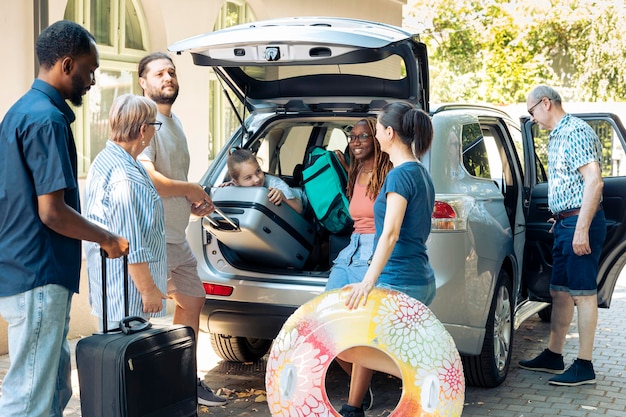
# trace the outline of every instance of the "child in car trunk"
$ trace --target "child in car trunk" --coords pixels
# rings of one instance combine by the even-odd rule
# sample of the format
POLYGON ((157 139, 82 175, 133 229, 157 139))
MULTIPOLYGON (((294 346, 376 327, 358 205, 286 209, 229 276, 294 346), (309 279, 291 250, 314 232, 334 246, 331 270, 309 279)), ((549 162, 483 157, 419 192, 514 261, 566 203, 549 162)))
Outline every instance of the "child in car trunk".
POLYGON ((260 166, 257 158, 249 149, 233 148, 230 153, 227 161, 228 173, 232 180, 221 185, 226 186, 230 185, 241 186, 262 186, 269 189, 268 200, 274 204, 279 205, 284 202, 301 215, 303 208, 302 203, 285 181, 275 176, 264 173, 260 166))

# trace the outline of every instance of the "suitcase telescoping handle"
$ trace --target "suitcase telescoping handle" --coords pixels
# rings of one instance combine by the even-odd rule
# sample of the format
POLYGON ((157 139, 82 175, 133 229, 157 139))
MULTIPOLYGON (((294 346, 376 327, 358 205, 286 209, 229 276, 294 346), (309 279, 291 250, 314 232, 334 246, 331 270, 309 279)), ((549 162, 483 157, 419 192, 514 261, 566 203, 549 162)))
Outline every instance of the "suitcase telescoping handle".
MULTIPOLYGON (((240 229, 238 224, 231 219, 221 210, 217 207, 214 207, 214 211, 221 217, 231 226, 233 231, 239 231, 240 229)), ((212 226, 217 229, 221 229, 221 224, 208 215, 204 217, 206 218, 206 219, 211 225, 212 226)))
MULTIPOLYGON (((129 301, 128 288, 129 280, 128 275, 128 259, 127 255, 123 255, 123 281, 124 289, 123 293, 124 299, 124 317, 119 323, 119 329, 125 334, 133 334, 151 327, 151 323, 141 317, 133 316, 129 316, 129 301)), ((106 284, 107 270, 107 264, 106 260, 108 256, 106 252, 102 249, 100 250, 102 265, 102 294, 103 316, 103 332, 104 334, 108 333, 108 327, 107 288, 106 284)))
MULTIPOLYGON (((228 217, 224 212, 214 205, 214 212, 220 216, 232 227, 232 231, 240 231, 238 224, 228 217)), ((211 226, 217 229, 221 229, 219 222, 214 219, 210 217, 210 215, 203 216, 211 226)), ((210 187, 204 187, 204 189, 207 194, 211 194, 211 191, 210 187)))

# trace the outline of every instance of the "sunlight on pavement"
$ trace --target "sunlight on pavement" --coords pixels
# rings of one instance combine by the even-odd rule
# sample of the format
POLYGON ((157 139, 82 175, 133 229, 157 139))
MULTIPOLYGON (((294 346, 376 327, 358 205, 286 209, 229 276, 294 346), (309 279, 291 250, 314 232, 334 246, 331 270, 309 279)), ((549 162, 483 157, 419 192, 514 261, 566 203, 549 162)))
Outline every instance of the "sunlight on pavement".
POLYGON ((214 352, 211 346, 210 335, 211 334, 201 331, 198 340, 197 359, 198 363, 197 365, 199 377, 203 377, 205 373, 211 370, 217 366, 219 366, 219 362, 223 360, 216 354, 214 352))

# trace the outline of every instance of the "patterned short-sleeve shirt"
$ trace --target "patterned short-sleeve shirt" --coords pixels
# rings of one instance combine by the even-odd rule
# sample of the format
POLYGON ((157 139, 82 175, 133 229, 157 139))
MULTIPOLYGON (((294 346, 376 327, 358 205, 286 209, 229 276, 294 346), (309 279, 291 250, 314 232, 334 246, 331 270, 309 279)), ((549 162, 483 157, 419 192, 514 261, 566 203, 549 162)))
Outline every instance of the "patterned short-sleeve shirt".
POLYGON ((549 135, 548 150, 548 168, 549 188, 548 201, 550 210, 554 213, 581 207, 582 203, 584 184, 583 176, 578 169, 592 162, 602 163, 602 148, 599 138, 591 127, 584 121, 567 113, 559 122, 549 135))

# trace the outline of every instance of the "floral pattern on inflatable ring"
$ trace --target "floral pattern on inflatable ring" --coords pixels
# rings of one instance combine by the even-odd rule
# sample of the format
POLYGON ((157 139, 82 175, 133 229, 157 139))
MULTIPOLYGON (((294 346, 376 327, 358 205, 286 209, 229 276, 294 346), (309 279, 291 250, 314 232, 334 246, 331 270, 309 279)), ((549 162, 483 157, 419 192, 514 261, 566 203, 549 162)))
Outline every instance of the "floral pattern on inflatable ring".
POLYGON ((386 352, 397 364, 403 377, 403 392, 397 407, 389 416, 431 416, 452 417, 461 415, 464 398, 464 379, 461 361, 451 336, 425 305, 397 291, 375 288, 369 295, 367 305, 349 311, 345 305, 345 290, 335 290, 324 293, 303 305, 287 320, 273 344, 267 364, 266 385, 268 404, 272 416, 288 417, 297 416, 339 416, 327 397, 324 378, 331 362, 341 351, 356 346, 370 346, 386 352))

